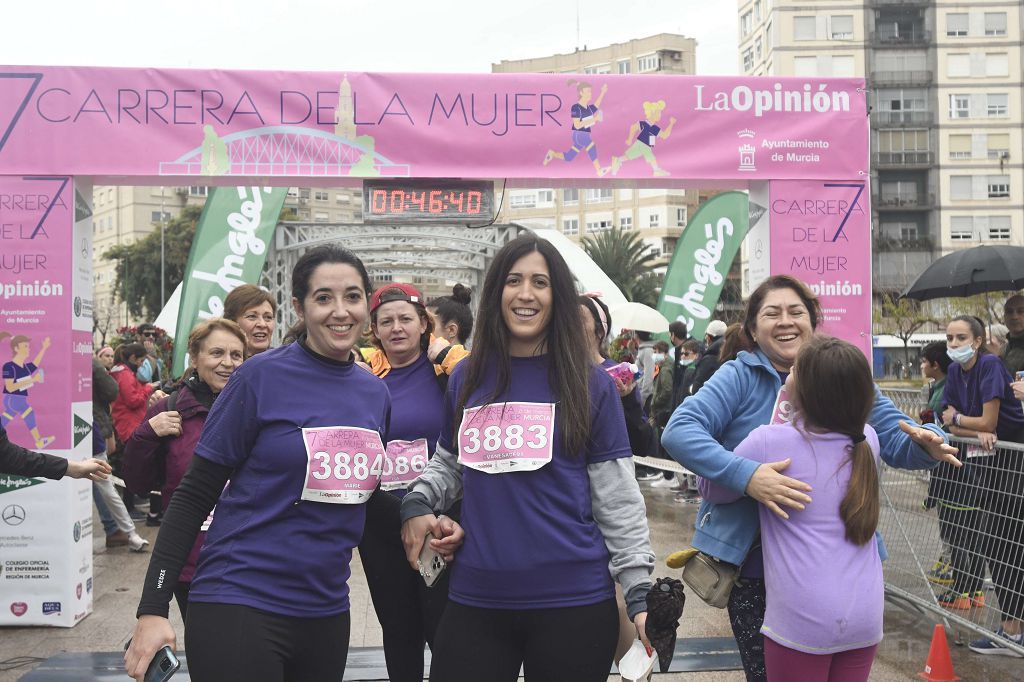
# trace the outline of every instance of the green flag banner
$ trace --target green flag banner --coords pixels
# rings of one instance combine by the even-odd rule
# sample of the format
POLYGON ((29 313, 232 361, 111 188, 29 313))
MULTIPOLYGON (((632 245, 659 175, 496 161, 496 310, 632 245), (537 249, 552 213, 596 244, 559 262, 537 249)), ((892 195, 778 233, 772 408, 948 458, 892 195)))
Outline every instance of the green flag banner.
POLYGON ((721 294, 727 273, 749 228, 748 197, 744 192, 731 191, 717 195, 705 203, 690 220, 675 248, 672 260, 666 273, 657 309, 669 320, 679 320, 685 323, 691 337, 702 339, 721 294))
POLYGON ((257 282, 265 262, 268 242, 272 236, 289 188, 231 187, 210 188, 208 198, 198 223, 184 274, 176 328, 172 368, 173 376, 181 376, 186 368, 187 342, 190 330, 199 320, 223 315, 223 298, 233 289, 241 284, 257 282))

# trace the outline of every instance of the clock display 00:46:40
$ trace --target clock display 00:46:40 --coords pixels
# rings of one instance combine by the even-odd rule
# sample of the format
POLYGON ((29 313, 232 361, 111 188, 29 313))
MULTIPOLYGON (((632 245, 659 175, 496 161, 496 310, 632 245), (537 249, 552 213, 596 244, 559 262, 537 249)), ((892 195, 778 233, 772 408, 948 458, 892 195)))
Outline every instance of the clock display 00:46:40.
POLYGON ((479 215, 482 210, 482 192, 474 190, 432 190, 372 189, 370 199, 370 211, 374 214, 395 214, 412 213, 442 215, 450 213, 457 214, 479 215))

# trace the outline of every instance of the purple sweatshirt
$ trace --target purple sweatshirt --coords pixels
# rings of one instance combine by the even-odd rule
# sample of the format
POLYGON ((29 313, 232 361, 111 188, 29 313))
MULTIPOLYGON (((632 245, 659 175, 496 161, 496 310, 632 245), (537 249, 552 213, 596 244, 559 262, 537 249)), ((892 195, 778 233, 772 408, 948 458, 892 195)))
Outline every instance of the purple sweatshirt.
MULTIPOLYGON (((802 431, 789 424, 759 426, 733 451, 740 456, 763 463, 790 457, 793 463, 782 473, 810 484, 812 502, 802 511, 787 508, 788 521, 777 516, 765 506, 759 506, 767 599, 767 606, 762 633, 780 645, 811 654, 828 654, 871 646, 881 641, 883 620, 883 576, 877 543, 873 540, 859 546, 847 541, 838 508, 848 488, 850 468, 847 464, 850 437, 835 433, 819 434, 802 431)), ((707 484, 707 501, 721 505, 739 499, 739 495, 725 487, 707 484)), ((877 434, 867 425, 864 431, 877 463, 880 449, 877 434)))

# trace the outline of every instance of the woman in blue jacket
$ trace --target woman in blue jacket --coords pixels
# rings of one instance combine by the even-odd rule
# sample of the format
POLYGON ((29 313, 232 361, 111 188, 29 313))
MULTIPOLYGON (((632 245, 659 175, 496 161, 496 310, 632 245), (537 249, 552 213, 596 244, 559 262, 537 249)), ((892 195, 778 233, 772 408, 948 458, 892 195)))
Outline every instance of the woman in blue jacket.
MULTIPOLYGON (((670 455, 694 473, 746 496, 730 504, 701 503, 692 546, 725 562, 742 566, 741 579, 730 594, 728 610, 748 681, 766 681, 761 630, 765 611, 764 567, 759 542, 758 502, 765 505, 781 517, 788 518, 785 508, 800 509, 811 502, 809 485, 784 475, 789 459, 761 465, 731 452, 754 428, 770 423, 775 399, 789 374, 800 347, 812 337, 821 318, 820 305, 814 294, 798 279, 781 275, 769 278, 751 294, 742 326, 754 349, 723 365, 700 391, 684 402, 670 419, 661 441, 670 455)), ((955 453, 937 427, 918 428, 876 389, 876 401, 869 420, 879 437, 882 458, 891 466, 910 469, 927 469, 943 460, 959 466, 955 453)))

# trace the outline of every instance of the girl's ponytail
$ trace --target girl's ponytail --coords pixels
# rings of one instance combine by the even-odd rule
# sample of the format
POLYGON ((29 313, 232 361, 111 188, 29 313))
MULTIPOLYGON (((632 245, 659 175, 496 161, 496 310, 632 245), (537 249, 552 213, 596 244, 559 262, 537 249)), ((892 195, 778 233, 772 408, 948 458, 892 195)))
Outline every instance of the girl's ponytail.
POLYGON ((872 540, 879 521, 880 508, 878 472, 872 449, 862 434, 855 438, 850 452, 851 473, 847 491, 840 505, 840 516, 844 523, 846 539, 859 546, 872 540))

